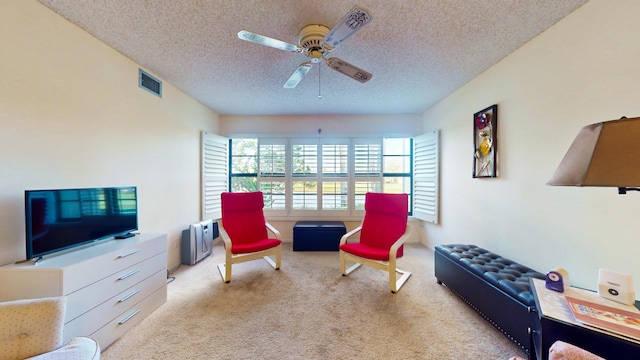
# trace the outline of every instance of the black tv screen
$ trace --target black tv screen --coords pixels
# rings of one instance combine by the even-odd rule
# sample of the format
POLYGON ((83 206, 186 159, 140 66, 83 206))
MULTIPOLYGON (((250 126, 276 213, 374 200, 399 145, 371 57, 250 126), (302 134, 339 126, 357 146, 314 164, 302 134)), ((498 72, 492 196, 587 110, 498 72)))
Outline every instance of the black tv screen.
POLYGON ((94 241, 117 236, 124 236, 138 229, 137 208, 137 188, 133 186, 125 187, 45 190, 25 190, 26 253, 27 260, 94 241))

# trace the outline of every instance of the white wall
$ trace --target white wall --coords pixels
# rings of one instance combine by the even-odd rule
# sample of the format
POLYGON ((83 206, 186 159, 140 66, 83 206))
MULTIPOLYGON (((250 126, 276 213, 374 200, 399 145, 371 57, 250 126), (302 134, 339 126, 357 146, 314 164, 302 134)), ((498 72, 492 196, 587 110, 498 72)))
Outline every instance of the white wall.
MULTIPOLYGON (((422 134, 421 115, 399 114, 397 115, 317 115, 295 116, 261 116, 221 115, 220 120, 220 134, 227 137, 246 135, 276 135, 283 136, 330 137, 343 136, 409 137, 422 134), (317 129, 321 129, 320 135, 317 129)), ((317 100, 313 98, 309 101, 317 100)))
POLYGON ((543 272, 560 266, 568 270, 572 284, 595 290, 599 267, 630 273, 635 277, 635 288, 640 292, 640 223, 637 219, 640 208, 640 193, 618 194, 615 188, 550 187, 546 184, 581 127, 595 122, 640 116, 640 42, 638 38, 637 16, 640 12, 640 2, 633 0, 592 0, 585 5, 425 113, 423 130, 441 129, 441 226, 426 225, 427 244, 461 243, 476 244, 543 272), (499 177, 495 179, 471 179, 473 148, 473 113, 495 103, 498 104, 498 135, 499 177))
POLYGON ((163 83, 163 97, 159 98, 139 88, 137 80, 139 66, 34 0, 0 2, 0 122, 0 265, 25 258, 24 189, 136 185, 139 193, 139 227, 142 232, 160 232, 169 234, 169 267, 180 263, 178 239, 181 229, 200 219, 200 131, 218 132, 218 115, 169 84, 163 83))

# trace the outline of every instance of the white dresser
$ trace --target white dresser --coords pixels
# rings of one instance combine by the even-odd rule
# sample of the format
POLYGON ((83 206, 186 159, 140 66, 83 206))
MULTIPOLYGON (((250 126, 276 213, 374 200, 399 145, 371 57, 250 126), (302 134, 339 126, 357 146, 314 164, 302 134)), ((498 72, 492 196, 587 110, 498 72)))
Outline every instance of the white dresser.
POLYGON ((78 335, 90 336, 98 341, 103 350, 165 302, 167 297, 167 234, 141 234, 130 238, 119 240, 109 239, 62 252, 45 256, 36 266, 31 262, 18 263, 0 267, 0 301, 57 296, 66 296, 67 300, 64 333, 64 343, 78 335))

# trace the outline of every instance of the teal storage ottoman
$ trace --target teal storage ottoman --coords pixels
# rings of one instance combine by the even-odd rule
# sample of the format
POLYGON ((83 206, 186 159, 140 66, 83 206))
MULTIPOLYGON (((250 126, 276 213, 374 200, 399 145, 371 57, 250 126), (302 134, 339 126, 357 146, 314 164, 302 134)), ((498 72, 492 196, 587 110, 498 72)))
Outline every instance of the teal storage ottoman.
POLYGON ((343 222, 337 221, 297 221, 293 228, 293 251, 338 251, 341 237, 346 233, 346 228, 343 222))

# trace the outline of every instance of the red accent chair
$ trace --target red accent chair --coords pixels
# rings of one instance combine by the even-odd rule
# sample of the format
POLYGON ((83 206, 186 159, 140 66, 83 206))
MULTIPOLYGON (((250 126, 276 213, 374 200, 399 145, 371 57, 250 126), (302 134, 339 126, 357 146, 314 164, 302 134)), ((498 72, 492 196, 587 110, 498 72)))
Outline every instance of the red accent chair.
POLYGON ((221 194, 222 226, 219 231, 224 243, 226 258, 224 263, 217 266, 225 284, 230 282, 232 264, 263 258, 276 270, 280 269, 282 249, 280 232, 266 221, 263 213, 264 201, 262 192, 225 192, 221 194), (274 234, 274 238, 269 237, 268 230, 274 234), (275 261, 270 257, 275 255, 275 261))
POLYGON ((396 260, 403 256, 403 245, 410 236, 411 228, 407 223, 408 215, 408 194, 401 194, 367 193, 365 197, 365 215, 361 225, 344 235, 340 242, 340 266, 343 276, 347 276, 363 264, 369 266, 389 272, 389 279, 391 291, 395 294, 408 279, 412 273, 397 269, 396 260), (360 238, 359 242, 347 243, 348 239, 359 232, 360 238), (346 261, 355 262, 350 268, 346 269, 346 261), (402 276, 397 279, 398 272, 402 276))

